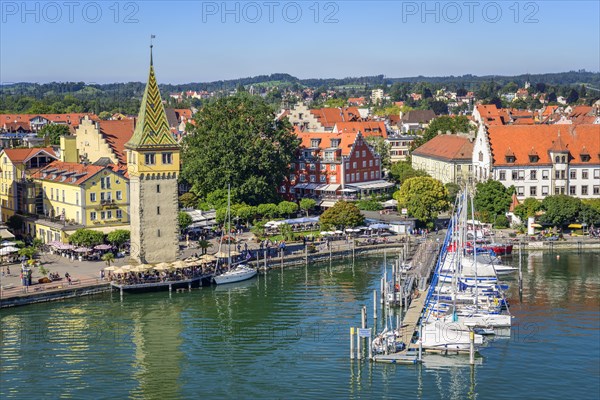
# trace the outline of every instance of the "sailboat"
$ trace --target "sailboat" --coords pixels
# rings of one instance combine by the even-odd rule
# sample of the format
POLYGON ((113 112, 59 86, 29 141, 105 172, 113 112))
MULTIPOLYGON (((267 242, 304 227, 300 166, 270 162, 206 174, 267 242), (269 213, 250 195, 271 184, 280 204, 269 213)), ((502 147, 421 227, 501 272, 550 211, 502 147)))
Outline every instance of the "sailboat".
MULTIPOLYGON (((238 282, 250 279, 257 275, 257 271, 254 269, 242 263, 238 264, 232 269, 231 254, 231 240, 228 240, 228 262, 226 271, 213 277, 214 282, 218 285, 238 282)), ((227 213, 226 217, 228 221, 228 226, 231 227, 231 215, 230 192, 230 185, 228 185, 228 198, 227 213)), ((222 244, 223 236, 222 234, 220 246, 222 244)))

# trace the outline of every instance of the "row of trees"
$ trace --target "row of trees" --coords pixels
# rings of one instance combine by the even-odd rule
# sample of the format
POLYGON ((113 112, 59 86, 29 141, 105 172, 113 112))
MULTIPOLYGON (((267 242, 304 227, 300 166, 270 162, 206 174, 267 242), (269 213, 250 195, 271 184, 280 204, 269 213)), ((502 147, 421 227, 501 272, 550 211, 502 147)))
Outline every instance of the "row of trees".
POLYGON ((527 198, 515 208, 514 212, 522 221, 526 221, 528 217, 536 217, 539 213, 539 222, 556 226, 563 226, 577 222, 596 226, 600 224, 600 199, 595 199, 583 200, 566 195, 554 195, 545 197, 542 201, 532 198, 527 198))
POLYGON ((128 230, 121 229, 113 231, 105 235, 104 233, 90 229, 82 228, 77 230, 69 237, 69 241, 72 245, 90 247, 105 243, 105 239, 115 247, 120 248, 127 242, 130 240, 130 231, 128 230))

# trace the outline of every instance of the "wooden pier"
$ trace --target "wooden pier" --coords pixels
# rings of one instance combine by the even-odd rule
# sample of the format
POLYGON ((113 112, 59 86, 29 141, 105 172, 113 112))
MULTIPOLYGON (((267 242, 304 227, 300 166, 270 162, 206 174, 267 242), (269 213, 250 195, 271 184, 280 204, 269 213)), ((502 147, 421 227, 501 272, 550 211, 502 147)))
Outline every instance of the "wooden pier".
POLYGON ((212 278, 212 274, 204 274, 188 279, 167 281, 151 282, 144 283, 126 284, 115 282, 110 282, 111 287, 118 289, 121 293, 124 291, 146 291, 166 289, 171 290, 179 288, 186 287, 191 291, 192 286, 201 285, 203 280, 208 280, 212 278))

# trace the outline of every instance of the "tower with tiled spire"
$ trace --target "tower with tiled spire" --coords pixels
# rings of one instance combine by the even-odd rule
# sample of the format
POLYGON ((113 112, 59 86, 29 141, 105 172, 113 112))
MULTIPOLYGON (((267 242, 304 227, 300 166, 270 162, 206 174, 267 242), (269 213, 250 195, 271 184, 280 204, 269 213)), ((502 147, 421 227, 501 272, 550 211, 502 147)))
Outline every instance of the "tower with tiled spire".
POLYGON ((154 263, 175 261, 178 251, 178 188, 177 181, 180 169, 179 156, 180 148, 171 133, 155 76, 153 65, 151 45, 151 54, 149 75, 133 135, 125 146, 127 153, 127 168, 130 180, 131 257, 142 263, 154 263))

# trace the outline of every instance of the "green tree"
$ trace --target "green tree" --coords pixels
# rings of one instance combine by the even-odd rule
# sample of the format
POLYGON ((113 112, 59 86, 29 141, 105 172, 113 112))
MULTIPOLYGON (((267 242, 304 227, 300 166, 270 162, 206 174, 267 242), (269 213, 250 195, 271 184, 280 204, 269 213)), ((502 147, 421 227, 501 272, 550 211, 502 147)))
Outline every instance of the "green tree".
POLYGON ((600 223, 600 199, 586 199, 581 201, 582 202, 578 220, 587 224, 587 226, 593 225, 598 226, 600 223))
POLYGON ((114 260, 115 258, 113 253, 112 252, 108 252, 104 254, 103 254, 101 258, 107 265, 109 268, 111 264, 114 260))
POLYGON ((193 185, 194 191, 203 197, 218 189, 226 187, 229 182, 237 191, 239 200, 251 205, 275 201, 280 199, 277 189, 285 177, 289 175, 289 165, 293 160, 299 141, 287 119, 277 120, 273 111, 264 99, 257 96, 251 96, 245 92, 218 99, 204 106, 195 116, 195 125, 190 126, 191 130, 184 140, 182 156, 182 177, 193 185))
POLYGON ((98 114, 98 117, 103 120, 109 120, 111 117, 111 113, 110 113, 106 111, 103 111, 98 114))
POLYGON ((189 208, 193 208, 197 206, 198 202, 197 196, 194 193, 188 192, 183 194, 179 197, 179 203, 180 203, 182 207, 189 208))
POLYGON ((80 246, 92 247, 100 244, 104 242, 104 233, 100 232, 89 229, 82 228, 76 230, 69 238, 69 243, 80 246))
POLYGON ((263 217, 264 218, 271 218, 275 217, 278 213, 278 208, 276 204, 271 203, 268 203, 264 204, 259 204, 257 207, 257 213, 263 217))
POLYGON ((284 223, 279 226, 279 231, 285 241, 290 242, 294 240, 294 236, 293 231, 291 225, 287 224, 284 223))
POLYGON ((364 200, 360 200, 355 203, 357 207, 361 210, 372 211, 378 211, 383 209, 383 207, 380 202, 374 199, 362 199, 364 200))
POLYGON ((181 211, 178 214, 178 222, 180 231, 181 231, 185 230, 188 226, 192 224, 193 221, 191 216, 188 213, 181 211))
POLYGON ((579 95, 577 91, 578 90, 572 89, 571 90, 568 95, 566 100, 567 104, 571 104, 576 103, 579 99, 579 95))
POLYGON ((448 200, 449 204, 454 204, 459 193, 461 189, 459 185, 452 182, 450 182, 443 185, 445 186, 447 191, 448 191, 448 200))
POLYGON ((206 254, 208 249, 208 248, 213 247, 213 244, 209 241, 205 239, 202 239, 198 241, 198 245, 201 249, 201 254, 206 254))
POLYGON ((277 205, 278 211, 278 212, 281 216, 285 216, 289 218, 290 216, 298 211, 298 204, 288 201, 282 201, 277 205))
POLYGON ((449 206, 448 197, 448 191, 440 181, 430 177, 413 177, 404 181, 400 189, 394 193, 393 197, 398 201, 398 211, 405 207, 408 211, 408 214, 412 216, 428 226, 432 228, 435 219, 441 211, 447 210, 449 206))
POLYGON ((37 252, 37 251, 34 247, 30 246, 28 247, 26 247, 19 249, 18 253, 20 256, 24 256, 28 258, 29 260, 33 260, 34 257, 37 252))
POLYGON ((432 120, 429 125, 424 131, 422 136, 418 137, 411 145, 411 151, 427 142, 436 136, 441 133, 444 134, 448 132, 453 134, 470 132, 473 128, 470 124, 469 119, 465 116, 441 116, 432 120))
POLYGON ((255 218, 257 213, 257 207, 253 206, 250 206, 246 204, 241 204, 240 206, 235 209, 235 216, 244 221, 248 224, 248 222, 255 218))
POLYGON ((391 147, 389 143, 387 143, 383 137, 377 136, 369 136, 365 138, 365 140, 381 158, 381 165, 384 170, 389 170, 391 163, 391 158, 390 151, 391 147))
POLYGON ((364 216, 361 214, 359 209, 352 203, 341 200, 337 202, 333 207, 327 209, 320 217, 320 223, 323 228, 339 228, 352 227, 364 224, 364 216))
MULTIPOLYGON (((207 194, 204 199, 199 201, 198 207, 202 210, 208 210, 213 209, 217 210, 221 208, 226 208, 228 201, 228 190, 221 188, 222 189, 217 189, 207 194)), ((230 192, 230 200, 231 204, 235 204, 239 202, 237 195, 237 192, 233 187, 230 192)))
POLYGON ((130 231, 128 230, 122 229, 118 229, 109 233, 108 232, 107 239, 108 241, 115 246, 120 249, 126 242, 130 240, 130 231))
POLYGON ((304 198, 300 200, 300 204, 299 204, 301 209, 306 212, 306 216, 308 217, 309 215, 309 211, 313 210, 316 206, 316 201, 313 199, 308 198, 304 198))
POLYGON ((512 192, 501 183, 499 181, 489 180, 485 182, 481 182, 476 185, 476 192, 474 198, 475 209, 479 214, 479 218, 485 223, 493 222, 498 215, 504 215, 508 210, 512 201, 512 192))
POLYGON ((542 222, 558 226, 563 226, 575 221, 578 218, 581 207, 581 200, 577 198, 562 194, 545 197, 542 202, 542 208, 545 212, 541 218, 542 222))
POLYGON ((9 217, 6 223, 6 225, 11 231, 16 232, 21 230, 23 226, 24 221, 23 217, 20 216, 15 214, 9 217))
POLYGON ((413 168, 410 162, 404 161, 400 161, 392 164, 391 166, 389 174, 391 178, 395 180, 397 183, 401 184, 408 179, 415 177, 425 177, 429 176, 425 171, 421 170, 417 170, 413 168))
POLYGON ((536 215, 536 214, 541 208, 541 202, 534 198, 526 198, 522 203, 516 206, 514 210, 514 214, 519 217, 522 222, 526 221, 528 217, 532 217, 536 215))
POLYGON ((70 134, 68 126, 63 124, 57 124, 49 123, 41 128, 37 133, 37 137, 48 138, 50 144, 55 145, 60 145, 60 136, 66 136, 70 134))

